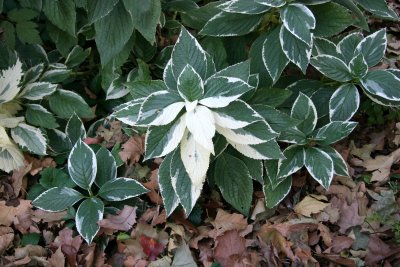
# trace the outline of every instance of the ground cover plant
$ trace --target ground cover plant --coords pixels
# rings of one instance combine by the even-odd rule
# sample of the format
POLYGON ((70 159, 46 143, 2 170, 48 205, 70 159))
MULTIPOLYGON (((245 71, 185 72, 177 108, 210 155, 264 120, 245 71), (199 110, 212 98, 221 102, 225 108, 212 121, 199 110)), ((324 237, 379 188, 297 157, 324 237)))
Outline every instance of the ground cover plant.
POLYGON ((400 260, 398 150, 400 90, 399 50, 400 34, 398 3, 382 0, 238 0, 222 1, 168 0, 65 0, 0 0, 0 217, 0 263, 5 266, 272 266, 294 265, 395 266, 400 260))

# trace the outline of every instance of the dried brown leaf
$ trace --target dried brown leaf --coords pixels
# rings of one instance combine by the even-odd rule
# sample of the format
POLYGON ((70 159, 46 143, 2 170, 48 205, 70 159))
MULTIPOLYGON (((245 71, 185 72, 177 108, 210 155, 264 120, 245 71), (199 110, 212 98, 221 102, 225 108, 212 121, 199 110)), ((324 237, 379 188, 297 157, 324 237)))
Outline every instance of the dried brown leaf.
POLYGON ((51 266, 52 267, 64 267, 65 265, 65 259, 64 255, 61 250, 61 247, 59 247, 56 251, 56 252, 52 254, 48 261, 51 266))
POLYGON ((12 244, 12 242, 14 238, 14 232, 12 228, 8 227, 0 227, 0 255, 2 255, 12 244))
POLYGON ((248 224, 246 219, 243 215, 234 213, 235 214, 231 214, 221 209, 218 209, 218 212, 216 217, 215 220, 210 222, 213 225, 217 232, 217 236, 221 235, 227 231, 234 230, 239 231, 244 230, 247 228, 248 224))
POLYGON ((234 230, 231 230, 226 232, 222 235, 216 238, 216 246, 214 250, 214 258, 223 266, 244 266, 241 260, 242 259, 242 255, 246 249, 245 243, 246 244, 245 238, 244 238, 239 235, 238 231, 234 230))
POLYGON ((310 196, 306 196, 303 200, 298 203, 294 208, 295 212, 304 216, 311 217, 311 214, 318 213, 320 212, 330 205, 330 203, 325 203, 318 200, 317 199, 310 196))
POLYGON ((136 211, 137 207, 133 207, 126 205, 125 205, 118 215, 107 215, 107 218, 105 219, 100 220, 98 223, 99 226, 110 229, 115 230, 127 231, 131 229, 132 227, 136 222, 136 211))
POLYGON ((0 225, 6 226, 10 226, 14 220, 14 219, 17 215, 28 214, 29 214, 32 207, 31 205, 31 201, 27 200, 19 200, 19 205, 15 207, 11 206, 7 206, 5 201, 0 201, 0 225))
POLYGON ((144 136, 132 136, 129 140, 122 145, 122 149, 119 153, 120 157, 125 163, 130 163, 128 164, 132 165, 136 163, 139 162, 141 156, 144 152, 144 136))

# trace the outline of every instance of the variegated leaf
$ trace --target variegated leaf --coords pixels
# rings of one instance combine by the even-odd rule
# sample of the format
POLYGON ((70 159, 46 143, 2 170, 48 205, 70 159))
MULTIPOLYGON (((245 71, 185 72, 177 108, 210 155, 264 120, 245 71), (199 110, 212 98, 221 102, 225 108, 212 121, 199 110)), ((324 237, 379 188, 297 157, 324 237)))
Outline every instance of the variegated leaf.
POLYGON ((31 126, 24 123, 20 123, 19 125, 11 130, 11 135, 14 141, 22 147, 27 149, 33 153, 39 155, 46 155, 46 139, 42 133, 39 129, 31 126))
POLYGON ((206 107, 199 105, 191 111, 186 113, 186 126, 197 142, 210 152, 214 154, 214 149, 212 139, 215 134, 215 124, 213 115, 211 111, 206 107))
POLYGON ((202 185, 194 185, 191 180, 188 174, 182 161, 181 156, 180 149, 176 149, 172 157, 170 168, 171 177, 171 181, 172 185, 181 204, 184 209, 186 215, 190 214, 196 202, 200 195, 202 189, 202 185))
POLYGON ((138 118, 136 124, 141 125, 164 125, 168 124, 173 121, 185 105, 180 96, 174 93, 167 91, 160 91, 152 94, 145 99, 142 104, 140 109, 138 118))
POLYGON ((212 77, 207 80, 204 85, 205 90, 203 98, 198 102, 201 104, 206 106, 210 108, 218 108, 225 107, 245 93, 253 89, 253 87, 248 84, 244 81, 240 79, 233 77, 228 77, 219 76, 215 77, 212 77))
POLYGON ((351 119, 357 111, 360 104, 360 96, 358 91, 356 87, 352 84, 346 84, 339 87, 334 93, 331 97, 329 103, 329 116, 331 121, 347 121, 351 119))
POLYGON ((226 107, 216 109, 212 109, 212 110, 216 125, 222 128, 235 129, 242 128, 252 123, 263 119, 256 111, 251 108, 248 104, 241 100, 235 100, 226 107))
POLYGON ((146 134, 145 152, 145 160, 152 158, 161 157, 166 155, 173 151, 177 147, 181 141, 186 127, 186 115, 184 115, 174 122, 168 125, 162 126, 153 126, 149 128, 146 134))
POLYGON ((209 165, 210 161, 210 151, 197 142, 194 137, 190 132, 186 131, 182 139, 180 147, 181 157, 184 166, 194 186, 201 186, 204 182, 209 165))
POLYGON ((56 88, 57 88, 57 84, 54 84, 46 82, 34 82, 36 83, 31 83, 25 86, 19 96, 26 99, 33 100, 40 100, 49 95, 55 92, 56 88))
POLYGON ((0 104, 10 101, 17 95, 20 89, 18 86, 21 80, 22 76, 22 63, 17 59, 16 63, 12 66, 7 69, 2 71, 0 74, 0 104))
POLYGON ((334 172, 334 167, 333 162, 330 156, 325 152, 318 148, 314 147, 310 147, 304 150, 305 155, 304 164, 311 176, 326 189, 328 189, 330 185, 333 178, 334 172))

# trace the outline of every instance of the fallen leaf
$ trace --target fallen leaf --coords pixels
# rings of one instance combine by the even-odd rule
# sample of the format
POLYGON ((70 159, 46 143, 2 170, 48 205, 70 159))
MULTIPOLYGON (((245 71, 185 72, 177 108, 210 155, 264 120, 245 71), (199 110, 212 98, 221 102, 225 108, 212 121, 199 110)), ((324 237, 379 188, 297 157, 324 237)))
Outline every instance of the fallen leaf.
POLYGON ((197 265, 194 260, 188 245, 185 243, 182 244, 176 249, 173 261, 171 267, 185 266, 186 267, 197 267, 197 265))
POLYGON ((11 263, 4 266, 4 267, 8 267, 23 266, 31 262, 31 258, 29 256, 25 256, 27 257, 17 260, 15 260, 11 263))
POLYGON ((294 208, 294 211, 297 213, 307 217, 311 217, 311 213, 312 214, 320 212, 330 205, 330 203, 325 203, 318 200, 312 197, 308 196, 306 196, 303 200, 298 203, 294 208))
POLYGON ((360 216, 359 213, 359 205, 357 200, 354 200, 351 205, 349 205, 343 200, 338 200, 340 206, 338 207, 340 211, 340 216, 339 220, 336 225, 340 226, 340 228, 339 232, 344 234, 347 230, 348 229, 354 226, 360 225, 364 222, 365 216, 360 216))
POLYGON ((388 257, 394 255, 398 253, 400 253, 400 247, 394 248, 391 247, 380 239, 377 235, 371 235, 369 240, 367 252, 368 252, 365 258, 365 262, 367 266, 375 266, 375 264, 388 257))
POLYGON ((400 160, 400 148, 399 148, 387 156, 377 156, 373 159, 369 159, 365 160, 363 165, 366 169, 368 171, 373 171, 371 180, 372 182, 374 181, 383 182, 388 180, 391 172, 391 169, 392 165, 400 160))
POLYGON ((38 209, 31 211, 32 219, 33 220, 38 223, 41 221, 45 223, 49 223, 58 222, 62 221, 67 215, 67 211, 55 212, 48 212, 38 209))
POLYGON ((357 267, 357 266, 354 260, 342 257, 339 255, 324 255, 320 254, 317 256, 319 256, 328 260, 332 262, 341 265, 339 266, 353 267, 357 267))
POLYGON ((246 242, 245 238, 241 237, 237 230, 231 230, 226 232, 222 235, 216 238, 216 246, 214 250, 214 258, 223 266, 242 266, 238 264, 241 262, 242 255, 246 249, 246 242))
POLYGON ((151 171, 150 181, 142 184, 142 185, 151 191, 147 193, 147 195, 154 204, 159 205, 163 204, 163 201, 159 193, 158 192, 159 189, 158 184, 158 169, 154 169, 156 170, 151 171))
POLYGON ((367 144, 360 148, 357 148, 355 145, 353 140, 352 140, 349 146, 350 150, 350 154, 356 156, 362 160, 364 161, 370 159, 371 159, 371 153, 376 150, 375 149, 376 145, 374 144, 367 144))
POLYGON ((23 181, 23 179, 27 173, 29 173, 32 168, 32 164, 27 164, 25 160, 25 166, 24 166, 17 170, 14 170, 12 176, 11 175, 12 184, 14 191, 15 197, 18 197, 20 193, 23 181))
POLYGON ((98 221, 98 225, 105 228, 116 230, 127 231, 131 229, 132 227, 136 222, 136 211, 137 207, 132 207, 124 204, 124 208, 120 211, 118 215, 107 215, 106 219, 101 219, 103 220, 98 221))
POLYGON ((56 251, 56 252, 52 254, 50 258, 48 260, 49 264, 53 267, 64 267, 65 265, 65 259, 64 255, 61 250, 61 247, 59 247, 56 251))
POLYGON ((216 220, 209 222, 213 225, 216 230, 216 236, 219 236, 223 234, 227 231, 234 230, 239 231, 244 230, 247 228, 248 224, 246 219, 243 215, 234 213, 235 214, 231 214, 221 209, 218 209, 217 215, 215 219, 216 220))
POLYGON ((2 255, 10 246, 11 245, 14 238, 14 232, 12 228, 8 227, 0 227, 0 255, 2 255))
POLYGON ((22 259, 28 256, 29 257, 36 256, 40 257, 44 257, 47 256, 47 252, 45 248, 41 246, 37 245, 31 245, 29 244, 23 247, 17 248, 16 248, 14 253, 15 257, 16 260, 22 259))
POLYGON ((57 165, 53 158, 49 157, 44 157, 46 158, 40 159, 36 158, 29 155, 25 154, 25 158, 28 163, 32 164, 32 169, 31 167, 30 173, 33 177, 34 176, 40 172, 43 168, 52 167, 54 167, 54 169, 57 165))
POLYGON ((59 246, 56 247, 61 247, 62 252, 66 255, 68 264, 72 266, 75 266, 77 261, 77 254, 81 245, 83 241, 81 237, 79 235, 72 238, 73 232, 74 231, 68 228, 65 228, 59 232, 59 236, 56 239, 54 243, 59 246))
POLYGON ((335 236, 332 241, 332 246, 328 249, 330 249, 330 251, 326 253, 332 252, 336 254, 341 252, 346 249, 349 249, 352 245, 354 243, 354 239, 351 238, 346 236, 335 236))
POLYGON ((263 225, 259 231, 258 230, 257 235, 267 244, 265 245, 270 245, 276 250, 285 254, 286 256, 287 257, 293 261, 296 261, 297 259, 293 253, 292 248, 293 243, 289 241, 272 225, 263 225))
POLYGON ((7 206, 5 201, 0 201, 0 225, 6 226, 10 226, 14 220, 14 218, 18 215, 29 213, 32 207, 31 205, 31 201, 27 200, 19 200, 19 205, 15 207, 11 206, 7 206))
POLYGON ((144 136, 133 136, 129 138, 129 140, 122 145, 122 149, 119 153, 121 160, 122 160, 127 164, 133 165, 139 161, 141 157, 144 152, 144 136))
POLYGON ((257 215, 266 211, 265 203, 265 199, 263 198, 259 198, 253 210, 250 218, 252 219, 250 220, 256 220, 257 215))

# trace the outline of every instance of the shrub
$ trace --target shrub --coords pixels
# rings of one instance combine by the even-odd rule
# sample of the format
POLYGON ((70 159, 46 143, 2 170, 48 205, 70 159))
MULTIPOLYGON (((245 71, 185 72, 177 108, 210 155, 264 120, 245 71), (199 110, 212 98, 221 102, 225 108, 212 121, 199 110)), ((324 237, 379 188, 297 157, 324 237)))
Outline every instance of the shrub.
POLYGON ((10 1, 0 1, 0 10, 5 17, 0 26, 4 31, 0 48, 0 146, 0 168, 8 172, 23 165, 23 149, 39 156, 48 154, 55 157, 60 166, 66 165, 69 175, 63 172, 64 182, 38 185, 33 204, 39 208, 51 211, 63 210, 73 206, 79 207, 76 216, 78 232, 90 243, 99 229, 95 222, 103 217, 104 204, 144 194, 146 190, 133 179, 117 178, 116 158, 105 148, 87 145, 81 140, 94 136, 97 126, 115 119, 122 121, 125 135, 146 132, 145 161, 164 156, 158 172, 159 188, 168 216, 180 205, 189 216, 206 182, 211 187, 218 187, 225 200, 243 214, 248 215, 255 181, 263 187, 267 207, 274 207, 290 192, 293 174, 305 167, 313 179, 325 188, 329 187, 334 175, 348 175, 346 163, 331 145, 349 135, 357 125, 351 120, 358 111, 361 100, 367 97, 379 105, 394 107, 400 106, 400 70, 377 68, 384 56, 387 44, 387 29, 368 29, 367 16, 398 22, 398 17, 383 0, 255 0, 203 1, 200 6, 192 0, 148 0, 145 4, 140 0, 85 1, 10 1), (95 116, 99 118, 87 132, 81 118, 91 120, 95 116), (47 203, 55 195, 66 196, 58 202, 47 203), (92 226, 83 230, 82 221, 92 226))

